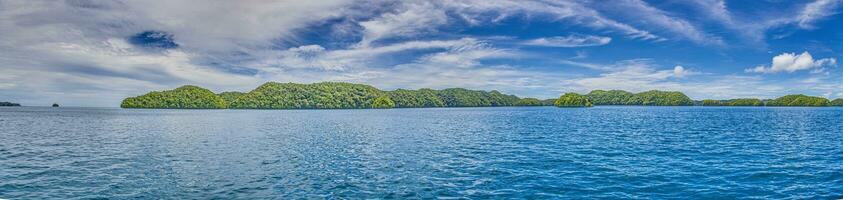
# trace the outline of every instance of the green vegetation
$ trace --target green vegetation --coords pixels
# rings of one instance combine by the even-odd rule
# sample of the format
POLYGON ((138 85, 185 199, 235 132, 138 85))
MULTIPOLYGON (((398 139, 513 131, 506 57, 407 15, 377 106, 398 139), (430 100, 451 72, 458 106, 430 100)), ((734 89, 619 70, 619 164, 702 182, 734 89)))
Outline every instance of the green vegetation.
POLYGON ((603 90, 594 90, 586 95, 595 105, 636 105, 631 101, 635 95, 635 94, 626 91, 620 90, 611 90, 607 91, 603 90))
POLYGON ((544 106, 543 102, 541 100, 534 98, 525 98, 518 100, 515 104, 515 106, 544 106))
POLYGON ((592 103, 587 96, 585 96, 575 93, 565 93, 565 94, 561 96, 555 101, 554 105, 558 107, 590 107, 594 105, 592 103))
POLYGON ((121 107, 126 108, 186 108, 207 109, 222 108, 245 109, 352 109, 375 108, 404 108, 427 107, 474 107, 497 106, 514 106, 520 102, 525 105, 541 105, 537 99, 527 99, 523 100, 513 95, 506 95, 496 91, 483 91, 454 88, 439 90, 430 89, 383 91, 369 85, 345 83, 327 82, 306 84, 268 82, 247 93, 237 92, 226 92, 215 94, 209 90, 193 86, 185 86, 169 91, 151 92, 142 96, 127 98, 122 102, 121 107))
POLYGON ((760 99, 748 98, 743 98, 741 99, 736 99, 730 100, 725 103, 728 106, 764 106, 765 104, 760 99))
POLYGON ((374 100, 372 104, 372 108, 381 109, 390 108, 394 108, 395 106, 395 102, 391 100, 388 96, 380 96, 374 100))
POLYGON ((398 108, 410 108, 433 107, 445 107, 445 102, 441 99, 439 97, 436 90, 428 89, 412 90, 398 89, 388 93, 389 97, 393 100, 398 108))
POLYGON ((808 96, 800 94, 795 95, 788 95, 771 100, 766 103, 766 106, 804 106, 815 107, 830 106, 831 104, 828 99, 820 97, 808 96))
POLYGON ((543 106, 554 106, 557 99, 544 99, 546 100, 542 100, 541 102, 543 106))
POLYGON ((601 90, 595 90, 586 95, 595 105, 635 105, 658 106, 689 106, 695 104, 692 100, 681 92, 673 92, 653 90, 635 94, 621 90, 611 90, 607 91, 601 90))
POLYGON ((378 89, 371 86, 359 84, 326 82, 309 84, 286 83, 268 82, 245 94, 230 103, 230 108, 247 109, 351 109, 372 108, 374 98, 386 95, 386 93, 378 89))
POLYGON ((672 92, 664 91, 653 90, 649 91, 635 94, 630 100, 628 105, 637 105, 660 106, 689 106, 693 105, 693 101, 688 97, 684 94, 680 92, 672 92))
POLYGON ((229 104, 245 94, 246 93, 240 92, 223 92, 218 94, 226 103, 225 104, 226 109, 228 106, 229 108, 229 104))
MULTIPOLYGON (((239 92, 224 92, 216 94, 209 90, 195 86, 187 85, 171 90, 150 92, 143 95, 124 99, 121 104, 121 108, 163 108, 186 109, 336 109, 397 108, 452 107, 538 106, 577 107, 589 107, 593 105, 634 105, 657 106, 688 106, 692 105, 717 106, 843 106, 843 99, 828 100, 824 98, 801 95, 788 95, 776 99, 763 101, 759 99, 748 98, 725 100, 711 100, 693 101, 681 92, 663 91, 654 90, 638 93, 633 93, 621 90, 595 90, 585 95, 574 93, 566 93, 557 99, 520 98, 516 96, 503 94, 497 91, 486 91, 452 88, 440 90, 428 89, 383 91, 369 85, 334 82, 326 82, 307 84, 268 82, 247 93, 239 92)), ((19 106, 19 104, 0 102, 0 106, 19 106)))
POLYGON ((21 106, 20 104, 8 102, 0 102, 0 106, 21 106))
POLYGON ((473 90, 469 90, 461 88, 448 88, 450 89, 439 90, 437 93, 438 97, 444 101, 446 107, 479 107, 502 106, 513 106, 520 99, 513 95, 504 95, 497 91, 489 91, 491 92, 473 90))
POLYGON ((704 100, 702 100, 702 106, 723 106, 723 105, 722 101, 718 100, 706 99, 704 100))
POLYGON ((749 98, 742 98, 742 99, 720 100, 703 100, 702 105, 705 106, 765 106, 764 102, 759 99, 749 98))
MULTIPOLYGON (((172 90, 151 92, 141 96, 128 98, 124 99, 121 104, 121 108, 162 108, 185 109, 207 109, 226 108, 226 104, 224 99, 218 96, 209 90, 195 86, 187 85, 172 90)), ((54 104, 54 108, 59 105, 54 104)))

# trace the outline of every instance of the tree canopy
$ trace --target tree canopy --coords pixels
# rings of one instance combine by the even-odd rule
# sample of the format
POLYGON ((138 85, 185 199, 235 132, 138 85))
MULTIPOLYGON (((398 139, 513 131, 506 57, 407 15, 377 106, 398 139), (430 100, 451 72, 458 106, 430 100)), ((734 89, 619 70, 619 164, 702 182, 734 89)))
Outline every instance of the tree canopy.
POLYGON ((387 95, 382 91, 369 85, 345 83, 327 82, 308 84, 286 83, 268 82, 234 100, 230 105, 230 108, 249 109, 324 109, 371 108, 374 99, 380 96, 387 95))
POLYGON ((603 90, 594 90, 585 95, 596 105, 632 105, 635 103, 630 100, 636 95, 627 91, 619 90, 611 90, 607 91, 603 90))
POLYGON ((659 106, 688 106, 693 105, 694 102, 684 94, 680 92, 662 91, 654 90, 638 93, 633 93, 621 90, 611 90, 607 91, 601 90, 595 90, 585 95, 596 105, 636 105, 659 106))
POLYGON ((705 106, 763 106, 765 105, 763 101, 759 99, 749 98, 740 98, 742 99, 720 100, 714 100, 706 99, 708 100, 703 100, 702 105, 705 106))
POLYGON ((387 96, 380 96, 375 99, 372 104, 372 108, 382 109, 389 108, 393 108, 395 107, 395 103, 387 96))
POLYGON ((227 92, 223 92, 218 94, 218 96, 222 97, 226 103, 226 108, 229 107, 229 104, 245 94, 246 93, 241 92, 231 91, 227 92))
POLYGON ((766 103, 767 106, 801 106, 816 107, 829 106, 831 105, 828 99, 820 97, 809 96, 800 94, 793 95, 788 95, 784 96, 771 100, 766 103))
POLYGON ((588 97, 575 93, 566 93, 559 97, 555 102, 554 105, 558 107, 589 107, 593 106, 592 102, 590 101, 588 97))
POLYGON ((437 93, 438 97, 442 99, 447 107, 479 107, 502 106, 513 106, 520 99, 513 95, 504 95, 497 91, 485 91, 471 90, 460 88, 448 88, 450 89, 439 90, 437 93))
POLYGON ((515 104, 515 106, 544 106, 544 105, 541 100, 534 98, 525 98, 518 100, 515 104))
POLYGON ((516 96, 503 94, 497 91, 485 91, 454 88, 439 90, 428 89, 410 90, 400 89, 392 91, 384 91, 368 85, 336 82, 326 82, 307 84, 268 82, 247 93, 237 92, 223 92, 216 95, 209 90, 193 86, 184 86, 171 91, 151 92, 141 96, 128 98, 123 101, 120 107, 129 108, 222 108, 245 109, 341 109, 430 107, 470 107, 493 106, 515 106, 521 99, 516 96))
POLYGON ((121 104, 121 108, 163 108, 186 109, 211 109, 226 108, 226 103, 224 99, 207 89, 190 85, 186 85, 172 90, 151 92, 137 97, 132 97, 124 99, 121 104))
MULTIPOLYGON (((488 91, 453 88, 438 90, 424 88, 416 90, 399 89, 391 91, 384 91, 369 85, 337 82, 324 82, 307 84, 268 82, 246 93, 233 91, 216 94, 207 89, 190 85, 186 85, 172 90, 154 91, 140 96, 127 98, 121 102, 121 107, 128 108, 221 109, 225 108, 240 109, 353 109, 378 108, 463 107, 528 106, 580 107, 596 105, 635 105, 658 106, 686 106, 695 105, 694 101, 681 92, 652 90, 639 93, 633 93, 621 90, 594 90, 585 95, 574 93, 566 93, 555 99, 520 98, 516 96, 504 94, 494 90, 488 91)), ((759 99, 747 98, 724 100, 708 100, 696 101, 696 105, 710 106, 843 106, 843 99, 830 100, 820 97, 807 96, 799 94, 780 97, 776 99, 763 101, 759 99)), ((0 106, 20 105, 7 102, 0 102, 0 106)))
POLYGON ((445 103, 437 94, 437 90, 428 89, 410 90, 402 89, 398 89, 393 91, 388 92, 389 97, 394 101, 396 105, 395 107, 404 108, 410 108, 433 107, 444 107, 445 103))

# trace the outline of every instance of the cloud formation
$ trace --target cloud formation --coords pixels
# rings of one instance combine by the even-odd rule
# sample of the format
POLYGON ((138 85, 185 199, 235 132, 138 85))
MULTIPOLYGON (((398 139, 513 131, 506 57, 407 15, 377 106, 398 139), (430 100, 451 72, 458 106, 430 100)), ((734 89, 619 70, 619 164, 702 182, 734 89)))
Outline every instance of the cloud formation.
POLYGON ((804 6, 802 10, 796 18, 797 23, 799 27, 806 28, 814 28, 813 23, 818 20, 834 15, 839 13, 835 10, 843 4, 843 0, 818 0, 804 6))
POLYGON ((777 56, 773 57, 771 66, 767 67, 763 65, 752 68, 746 69, 745 72, 766 73, 793 72, 803 70, 814 70, 814 72, 821 72, 825 69, 822 67, 832 66, 836 66, 836 58, 826 58, 815 60, 811 54, 806 51, 801 54, 789 53, 784 53, 777 56))
MULTIPOLYGON (((310 1, 270 0, 215 2, 197 0, 169 1, 8 0, 0 3, 0 96, 27 103, 48 104, 60 98, 64 105, 116 106, 123 97, 190 84, 202 85, 218 92, 230 90, 246 91, 265 81, 299 82, 344 81, 372 84, 383 88, 468 87, 479 89, 496 89, 520 95, 553 96, 563 87, 574 85, 579 88, 612 87, 619 89, 696 89, 704 94, 729 95, 704 88, 693 88, 686 84, 699 79, 710 66, 726 74, 740 72, 745 64, 720 66, 714 60, 730 59, 730 48, 738 49, 735 35, 742 35, 763 42, 770 29, 780 29, 789 33, 805 29, 823 31, 819 21, 834 19, 841 5, 841 0, 823 0, 781 3, 788 10, 762 10, 776 15, 758 17, 722 0, 697 0, 667 4, 641 0, 579 1, 513 0, 373 1, 339 0, 310 1), (704 59, 703 63, 683 62, 680 53, 721 51, 724 56, 704 59), (531 48, 526 45, 563 48, 531 48), (698 17, 685 12, 705 13, 698 17)), ((746 71, 768 73, 808 70, 815 72, 834 73, 828 66, 837 65, 834 58, 814 59, 807 53, 774 58, 773 64, 746 71)), ((804 84, 820 85, 839 80, 828 78, 814 78, 804 84)), ((763 78, 748 76, 738 80, 763 83, 763 78)), ((754 63, 770 57, 749 57, 742 61, 754 63)), ((830 52, 812 51, 833 56, 836 47, 830 52)), ((824 87, 829 92, 837 87, 824 87)))
POLYGON ((522 44, 529 45, 541 46, 556 47, 577 47, 600 46, 605 45, 611 42, 612 39, 610 37, 606 37, 590 35, 585 35, 575 34, 577 35, 561 36, 538 38, 534 39, 523 42, 522 44))

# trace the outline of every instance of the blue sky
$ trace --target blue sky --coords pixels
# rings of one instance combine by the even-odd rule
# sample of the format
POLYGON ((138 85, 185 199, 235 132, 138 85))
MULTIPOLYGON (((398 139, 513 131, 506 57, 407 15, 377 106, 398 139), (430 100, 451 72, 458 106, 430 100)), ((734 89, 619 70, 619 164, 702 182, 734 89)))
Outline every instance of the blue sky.
POLYGON ((695 99, 723 99, 743 97, 770 98, 786 94, 798 93, 835 98, 843 97, 843 81, 837 59, 843 57, 843 0, 767 0, 745 1, 701 0, 673 1, 636 0, 509 1, 465 0, 419 1, 348 1, 342 0, 304 1, 128 1, 69 0, 65 1, 0 0, 0 101, 18 102, 27 105, 48 105, 55 102, 71 106, 117 107, 121 99, 154 90, 166 90, 186 84, 199 85, 216 91, 248 91, 267 81, 308 83, 326 81, 339 81, 370 84, 383 89, 449 88, 454 87, 500 91, 524 97, 553 98, 564 92, 586 92, 596 89, 621 89, 636 92, 654 89, 680 91, 695 99))

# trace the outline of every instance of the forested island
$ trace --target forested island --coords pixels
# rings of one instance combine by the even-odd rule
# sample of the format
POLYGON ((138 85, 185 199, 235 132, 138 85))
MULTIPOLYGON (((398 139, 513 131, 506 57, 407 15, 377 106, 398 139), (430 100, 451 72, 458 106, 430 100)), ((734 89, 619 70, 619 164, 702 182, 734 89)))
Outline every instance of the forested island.
POLYGON ((249 92, 229 92, 215 93, 207 89, 196 86, 188 85, 171 90, 150 92, 143 95, 124 99, 121 104, 121 108, 210 109, 346 109, 456 107, 536 106, 578 107, 588 107, 600 105, 674 106, 843 106, 843 99, 829 100, 824 98, 801 95, 789 95, 770 100, 752 99, 712 100, 694 101, 681 92, 653 90, 639 93, 633 93, 621 90, 595 90, 583 95, 575 93, 566 93, 555 99, 520 98, 514 95, 504 94, 494 90, 488 91, 453 88, 437 90, 428 88, 414 90, 400 89, 389 91, 384 91, 369 85, 337 82, 326 82, 306 84, 268 82, 249 92))
POLYGON ((13 107, 21 106, 21 105, 17 103, 7 102, 0 102, 0 106, 13 107))
POLYGON ((124 108, 169 108, 192 109, 346 109, 381 108, 411 108, 434 107, 485 107, 508 106, 534 106, 538 100, 526 98, 522 99, 512 95, 503 94, 497 91, 484 91, 455 88, 439 90, 428 89, 410 90, 400 89, 392 91, 383 91, 372 86, 360 84, 328 82, 305 84, 268 82, 247 93, 237 92, 225 92, 216 94, 207 89, 190 85, 177 88, 173 90, 151 92, 144 95, 124 99, 120 106, 124 108))

